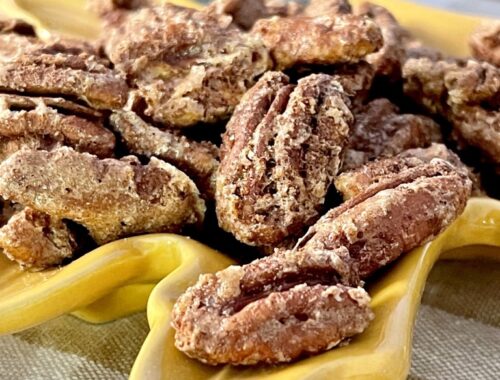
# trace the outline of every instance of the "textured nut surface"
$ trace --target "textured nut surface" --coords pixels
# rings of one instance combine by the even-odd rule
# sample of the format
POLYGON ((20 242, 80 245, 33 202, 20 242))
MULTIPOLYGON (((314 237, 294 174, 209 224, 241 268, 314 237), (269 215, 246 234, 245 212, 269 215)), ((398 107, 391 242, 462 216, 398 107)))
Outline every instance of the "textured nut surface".
POLYGON ((105 128, 102 123, 102 116, 100 112, 91 109, 60 98, 34 97, 0 94, 0 160, 4 160, 9 156, 22 148, 41 149, 47 150, 62 145, 70 146, 81 152, 88 152, 101 157, 112 157, 115 146, 115 138, 112 132, 105 128))
POLYGON ((469 43, 473 56, 479 60, 483 60, 500 67, 500 21, 490 21, 483 24, 471 35, 469 43))
POLYGON ((373 317, 368 305, 369 297, 363 289, 337 284, 342 283, 357 286, 357 274, 345 249, 335 251, 310 253, 305 251, 293 254, 289 252, 264 258, 241 267, 233 266, 215 274, 202 275, 196 285, 190 288, 179 299, 174 307, 172 323, 176 330, 176 346, 190 356, 209 364, 227 363, 248 365, 260 362, 273 363, 290 361, 303 354, 321 351, 332 348, 346 338, 361 332, 373 317))
POLYGON ((206 198, 214 199, 216 174, 219 163, 218 159, 219 153, 216 146, 208 142, 198 142, 192 141, 185 137, 168 130, 163 131, 147 123, 134 113, 129 111, 119 111, 110 116, 110 121, 115 131, 119 133, 127 149, 132 153, 148 157, 156 157, 170 163, 183 171, 192 178, 201 192, 206 198))
POLYGON ((324 64, 351 63, 359 61, 382 46, 382 36, 379 28, 373 21, 368 18, 347 14, 345 15, 334 16, 309 17, 301 15, 290 17, 275 17, 268 19, 262 19, 256 22, 252 30, 253 34, 261 38, 269 49, 276 65, 276 70, 281 70, 302 64, 324 64))
MULTIPOLYGON (((401 171, 381 179, 356 196, 324 215, 306 234, 298 243, 294 250, 306 249, 311 250, 332 250, 342 246, 347 248, 350 254, 359 264, 359 272, 362 279, 368 277, 381 267, 398 258, 401 254, 417 247, 430 240, 445 229, 463 211, 471 190, 471 182, 464 173, 455 169, 453 165, 441 159, 435 159, 423 165, 417 165, 408 169, 403 167, 401 171)), ((398 158, 387 159, 397 162, 398 158)))
POLYGON ((477 191, 480 187, 478 178, 460 159, 460 158, 443 144, 433 144, 427 148, 418 148, 406 150, 392 158, 382 159, 368 163, 358 168, 341 173, 335 180, 335 187, 343 196, 345 201, 362 193, 370 186, 381 181, 397 175, 402 171, 424 165, 437 158, 444 160, 452 164, 456 170, 469 177, 477 191))
POLYGON ((19 151, 0 165, 0 195, 4 198, 46 213, 57 219, 68 219, 84 225, 99 245, 128 235, 151 232, 178 231, 184 225, 200 222, 204 217, 205 206, 194 183, 183 173, 169 164, 152 158, 149 164, 143 167, 135 157, 127 157, 120 160, 110 159, 101 160, 91 154, 79 153, 69 148, 63 147, 50 152, 40 151, 19 151))
POLYGON ((127 76, 147 105, 145 113, 156 121, 176 127, 184 127, 193 125, 199 122, 213 122, 228 118, 241 97, 257 78, 269 68, 271 64, 268 53, 263 44, 256 38, 242 32, 235 26, 231 24, 231 17, 208 12, 202 12, 166 4, 162 6, 140 9, 134 12, 128 12, 121 22, 108 25, 106 32, 105 49, 116 68, 127 76))
POLYGON ((45 43, 32 36, 21 35, 14 33, 0 34, 0 91, 16 92, 55 96, 70 96, 84 101, 93 107, 100 109, 111 109, 123 107, 127 98, 128 88, 124 79, 108 66, 108 62, 97 56, 95 51, 90 45, 71 41, 57 40, 45 43))
POLYGON ((296 86, 288 85, 288 79, 283 73, 271 72, 264 75, 261 79, 244 97, 227 126, 221 150, 221 163, 217 177, 216 200, 217 214, 220 226, 241 241, 251 245, 275 245, 288 236, 300 233, 318 217, 328 189, 340 166, 340 155, 346 143, 352 119, 342 88, 332 77, 324 74, 312 75, 300 80, 296 86))
POLYGON ((34 270, 41 270, 56 265, 61 264, 63 260, 71 257, 77 246, 76 239, 65 223, 59 220, 56 220, 47 214, 33 210, 34 209, 26 208, 11 217, 6 225, 0 229, 0 247, 9 259, 16 261, 24 268, 34 270))
POLYGON ((453 127, 454 136, 460 145, 469 145, 479 149, 487 156, 490 161, 496 164, 500 163, 500 69, 487 63, 470 60, 463 62, 447 60, 433 61, 426 58, 408 60, 403 68, 404 84, 405 93, 432 113, 440 114, 447 118, 453 127))
POLYGON ((391 157, 409 148, 424 147, 428 146, 433 142, 439 142, 441 138, 440 126, 430 118, 421 115, 407 114, 400 114, 399 108, 387 99, 381 98, 372 101, 359 109, 355 116, 356 121, 352 129, 342 168, 343 171, 353 169, 361 166, 365 163, 379 157, 391 157))

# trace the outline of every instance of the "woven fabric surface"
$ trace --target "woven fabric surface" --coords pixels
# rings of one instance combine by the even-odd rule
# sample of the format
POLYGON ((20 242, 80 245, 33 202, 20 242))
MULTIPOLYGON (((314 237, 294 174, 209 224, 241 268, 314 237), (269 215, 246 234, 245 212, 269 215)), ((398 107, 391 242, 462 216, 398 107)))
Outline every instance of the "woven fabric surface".
MULTIPOLYGON (((432 271, 423 296, 423 303, 416 323, 413 347, 413 360, 409 380, 440 380, 444 379, 467 380, 497 380, 500 372, 500 277, 500 264, 469 262, 440 262, 432 271)), ((60 380, 83 379, 126 379, 148 330, 145 314, 141 313, 106 325, 90 325, 70 316, 66 316, 17 334, 0 338, 0 379, 60 380)))

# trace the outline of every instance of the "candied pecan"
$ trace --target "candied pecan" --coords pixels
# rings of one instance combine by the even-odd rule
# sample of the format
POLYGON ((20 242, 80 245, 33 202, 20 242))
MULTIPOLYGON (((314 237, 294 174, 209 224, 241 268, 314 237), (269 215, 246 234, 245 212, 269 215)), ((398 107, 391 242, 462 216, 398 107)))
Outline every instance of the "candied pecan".
POLYGON ((275 16, 288 16, 296 14, 303 8, 299 3, 293 1, 279 0, 254 0, 250 1, 246 0, 215 0, 207 7, 207 12, 214 12, 218 14, 225 14, 229 15, 233 18, 233 22, 241 28, 245 30, 251 29, 255 22, 260 19, 275 16))
POLYGON ((363 192, 370 186, 390 176, 395 175, 403 171, 430 163, 434 159, 438 158, 446 161, 453 165, 457 171, 465 175, 469 176, 474 186, 474 190, 475 194, 480 193, 479 179, 475 173, 463 163, 458 156, 442 144, 433 144, 427 148, 422 148, 408 149, 393 157, 374 161, 353 170, 345 171, 335 178, 335 186, 338 191, 342 193, 345 201, 363 192))
POLYGON ((281 70, 302 64, 330 64, 359 62, 368 54, 373 52, 382 46, 382 36, 380 30, 376 24, 368 18, 347 14, 348 15, 311 17, 300 15, 292 17, 276 17, 269 19, 262 19, 256 22, 252 30, 252 34, 259 36, 270 50, 276 65, 276 69, 281 70))
MULTIPOLYGON (((400 171, 394 170, 394 174, 383 177, 352 198, 326 214, 302 237, 293 251, 297 252, 303 249, 314 251, 334 250, 339 247, 347 247, 352 258, 359 264, 359 272, 362 279, 367 278, 380 268, 399 257, 403 253, 411 250, 430 240, 445 229, 463 210, 471 190, 471 182, 465 174, 446 161, 439 159, 433 159, 428 163, 408 168, 403 167, 400 171)), ((399 159, 393 158, 396 164, 399 159)))
POLYGON ((78 151, 91 153, 101 157, 112 157, 115 145, 115 136, 102 125, 102 116, 100 112, 91 109, 60 98, 34 97, 0 94, 0 160, 4 160, 10 155, 25 147, 33 149, 50 149, 56 146, 65 145, 71 146, 78 151))
POLYGON ((178 231, 184 225, 200 222, 204 217, 205 206, 194 183, 183 173, 174 167, 153 157, 148 165, 142 166, 134 156, 119 159, 101 159, 86 153, 79 153, 67 147, 62 147, 49 152, 43 151, 19 151, 0 165, 0 196, 48 214, 54 218, 72 220, 86 227, 91 235, 99 245, 128 235, 149 232, 178 231))
POLYGON ((21 35, 14 32, 0 34, 0 90, 11 92, 26 92, 32 94, 56 96, 71 96, 85 101, 91 106, 101 109, 110 109, 122 107, 126 100, 128 89, 126 82, 113 70, 109 68, 109 62, 98 56, 96 50, 87 43, 57 38, 53 38, 48 42, 44 42, 35 37, 28 35, 21 35))
POLYGON ((242 32, 235 26, 231 24, 231 17, 217 14, 197 11, 166 4, 152 8, 144 8, 137 11, 128 13, 125 19, 117 25, 109 25, 106 31, 105 49, 117 70, 121 71, 137 89, 138 95, 144 99, 147 106, 145 113, 157 122, 177 127, 191 126, 199 122, 214 122, 229 117, 241 97, 257 78, 270 67, 271 63, 267 50, 259 39, 242 32))
POLYGON ((53 266, 61 264, 63 260, 72 256, 77 247, 76 237, 64 222, 53 218, 49 215, 29 208, 26 208, 12 216, 6 225, 0 229, 0 247, 8 258, 19 263, 24 268, 35 270, 41 270, 53 266))
POLYGON ((327 74, 314 74, 300 80, 297 86, 289 85, 287 76, 277 72, 268 72, 261 79, 244 97, 227 126, 221 149, 221 164, 218 171, 216 193, 216 206, 219 225, 238 239, 250 245, 275 245, 287 237, 299 233, 317 218, 329 187, 340 166, 340 155, 347 141, 350 126, 353 120, 340 84, 327 74))
POLYGON ((35 37, 36 35, 35 31, 32 25, 23 20, 19 19, 0 19, 0 34, 10 33, 14 33, 20 35, 35 37))
POLYGON ((375 74, 373 67, 365 61, 360 61, 359 63, 353 64, 348 64, 337 66, 331 71, 332 77, 341 84, 346 94, 351 100, 352 109, 357 109, 361 107, 368 97, 370 92, 375 74))
POLYGON ((427 116, 408 114, 400 114, 399 108, 387 99, 381 98, 372 101, 358 111, 355 115, 356 121, 352 130, 346 150, 342 167, 342 171, 353 169, 361 166, 365 163, 379 157, 390 157, 410 148, 429 146, 433 142, 439 142, 441 139, 440 126, 427 116))
POLYGON ((456 61, 433 61, 426 58, 408 60, 403 68, 404 84, 404 92, 430 112, 444 116, 453 125, 453 136, 461 144, 466 144, 479 149, 495 164, 500 163, 500 115, 499 111, 500 99, 500 69, 487 63, 470 60, 464 62, 456 61))
POLYGON ((486 61, 496 66, 500 66, 500 21, 490 21, 483 24, 471 35, 469 43, 473 56, 479 60, 486 61))
POLYGON ((110 121, 115 131, 119 133, 127 149, 132 153, 148 157, 154 156, 174 165, 189 175, 194 181, 203 195, 210 199, 215 197, 215 186, 216 172, 219 165, 218 156, 218 147, 208 142, 194 142, 183 136, 167 130, 163 131, 146 123, 136 114, 130 111, 119 111, 110 116, 110 121))
POLYGON ((305 353, 313 353, 334 347, 344 339, 363 331, 374 316, 369 307, 369 297, 363 289, 352 287, 358 283, 356 271, 352 269, 351 260, 345 248, 332 251, 285 253, 264 258, 241 267, 232 266, 215 274, 202 275, 196 285, 188 289, 178 300, 173 309, 172 324, 176 330, 175 339, 176 347, 192 357, 213 365, 223 363, 250 365, 260 362, 273 363, 290 361, 305 353))

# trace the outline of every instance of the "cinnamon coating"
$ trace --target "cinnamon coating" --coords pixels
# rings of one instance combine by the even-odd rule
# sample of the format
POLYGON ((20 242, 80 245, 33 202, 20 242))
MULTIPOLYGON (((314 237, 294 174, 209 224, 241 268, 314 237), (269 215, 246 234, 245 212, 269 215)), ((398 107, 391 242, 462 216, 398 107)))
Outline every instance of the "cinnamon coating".
POLYGON ((126 101, 128 90, 125 80, 114 71, 108 67, 108 62, 97 55, 95 49, 87 44, 58 39, 45 43, 32 36, 21 35, 14 33, 0 34, 0 91, 17 92, 42 95, 74 97, 86 102, 94 108, 103 109, 111 109, 123 107, 126 101))
POLYGON ((444 145, 434 143, 426 148, 420 148, 408 149, 393 157, 380 159, 376 161, 370 162, 358 168, 346 171, 335 178, 335 187, 343 196, 344 200, 348 200, 365 191, 370 186, 406 170, 426 165, 436 158, 446 161, 453 165, 456 170, 462 174, 469 177, 474 186, 475 194, 479 193, 480 187, 479 179, 475 173, 462 162, 458 156, 444 145))
POLYGON ((322 64, 327 65, 342 63, 357 63, 367 55, 379 49, 382 45, 382 36, 379 28, 373 21, 367 18, 349 14, 343 15, 327 15, 319 17, 311 17, 300 15, 292 17, 275 17, 268 19, 262 19, 256 22, 251 33, 261 38, 270 51, 277 70, 282 70, 298 65, 322 64))
POLYGON ((244 33, 231 23, 231 17, 166 4, 161 6, 144 8, 126 14, 120 22, 108 24, 106 31, 105 50, 117 70, 125 74, 133 86, 137 88, 137 95, 143 98, 147 106, 145 113, 157 122, 180 128, 190 126, 200 122, 214 122, 228 118, 244 93, 255 83, 256 78, 269 69, 271 62, 267 51, 261 41, 255 37, 244 33))
POLYGON ((0 247, 8 258, 19 263, 23 269, 40 270, 61 264, 66 259, 70 258, 76 249, 77 245, 76 237, 64 222, 53 218, 49 215, 26 207, 25 209, 13 215, 5 226, 0 229, 0 247))
POLYGON ((73 147, 76 151, 92 153, 100 157, 109 157, 113 155, 115 144, 115 136, 102 125, 102 115, 97 111, 60 98, 34 97, 0 94, 0 160, 4 160, 10 155, 23 148, 48 150, 58 146, 65 145, 73 147))
POLYGON ((217 175, 216 206, 219 225, 245 244, 260 246, 268 245, 273 246, 287 237, 301 233, 303 228, 314 222, 318 217, 328 189, 338 171, 341 153, 346 143, 353 119, 348 107, 348 102, 339 83, 326 74, 311 75, 300 80, 296 86, 290 85, 286 75, 276 72, 269 72, 245 95, 226 128, 221 149, 221 164, 217 175))
POLYGON ((348 146, 345 153, 342 171, 353 169, 361 166, 365 163, 379 157, 388 157, 393 156, 407 149, 428 146, 433 142, 439 142, 441 138, 440 126, 430 118, 422 115, 400 114, 399 108, 387 99, 381 98, 372 101, 360 109, 355 115, 356 120, 350 136, 348 146))
POLYGON ((500 21, 496 20, 497 21, 490 21, 483 24, 471 35, 469 43, 473 56, 479 60, 486 61, 496 66, 500 66, 500 21))
POLYGON ((99 160, 96 156, 85 153, 79 153, 69 148, 63 147, 50 152, 42 151, 19 151, 0 165, 0 195, 5 199, 17 202, 34 209, 48 214, 59 220, 68 219, 83 225, 98 244, 103 244, 128 235, 152 232, 168 232, 179 231, 184 225, 198 223, 203 220, 205 206, 194 183, 183 173, 172 166, 159 160, 152 158, 149 164, 144 166, 134 157, 127 157, 120 160, 110 159, 99 160))
POLYGON ((358 284, 357 273, 352 268, 348 253, 344 248, 335 251, 314 253, 300 252, 294 254, 290 252, 264 258, 243 266, 232 266, 215 274, 202 275, 196 285, 188 289, 178 300, 173 309, 172 324, 176 330, 175 341, 176 347, 192 357, 212 365, 224 363, 249 365, 261 362, 274 363, 290 361, 303 354, 319 352, 336 346, 344 339, 361 332, 374 317, 369 307, 369 297, 363 289, 340 284, 358 284))
POLYGON ((192 141, 185 137, 168 130, 161 130, 145 122, 137 115, 130 111, 119 111, 110 116, 110 121, 115 131, 119 133, 124 144, 131 153, 136 154, 150 158, 154 156, 172 164, 180 169, 190 176, 205 197, 209 199, 214 199, 215 193, 216 172, 219 165, 218 157, 219 153, 216 146, 208 142, 198 142, 192 141))
POLYGON ((445 117, 453 126, 453 135, 461 146, 469 145, 482 151, 489 160, 496 164, 500 163, 500 69, 487 63, 470 60, 464 62, 456 61, 433 61, 426 58, 420 59, 411 59, 406 62, 403 71, 405 93, 431 113, 439 114, 445 117))

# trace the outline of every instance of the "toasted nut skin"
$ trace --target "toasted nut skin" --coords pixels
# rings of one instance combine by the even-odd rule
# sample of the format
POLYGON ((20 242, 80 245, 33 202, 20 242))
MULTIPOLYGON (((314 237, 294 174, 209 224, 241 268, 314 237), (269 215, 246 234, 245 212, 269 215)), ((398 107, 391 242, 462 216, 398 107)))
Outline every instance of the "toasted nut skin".
POLYGON ((500 66, 500 21, 490 21, 483 24, 471 35, 469 43, 473 56, 479 60, 486 61, 496 66, 500 66))
POLYGON ((482 151, 486 159, 495 164, 500 164, 500 68, 494 66, 487 63, 470 60, 462 62, 449 60, 433 61, 426 58, 408 60, 403 68, 404 84, 404 90, 406 94, 430 112, 444 116, 453 125, 453 136, 461 147, 469 145, 482 151))
POLYGON ((179 128, 192 126, 200 122, 212 123, 228 118, 246 90, 255 83, 256 78, 269 69, 271 64, 268 52, 263 44, 258 38, 244 33, 231 23, 231 17, 165 4, 161 6, 145 8, 126 14, 121 22, 108 25, 106 32, 105 49, 116 69, 123 73, 137 90, 137 94, 145 100, 147 106, 145 113, 159 123, 179 128))
POLYGON ((36 270, 42 270, 57 265, 61 264, 63 260, 71 257, 77 247, 76 238, 65 223, 59 220, 53 218, 49 215, 29 208, 25 208, 11 217, 6 225, 0 229, 0 247, 9 259, 16 261, 25 269, 36 270))
POLYGON ((371 162, 355 169, 346 171, 337 176, 335 180, 335 187, 343 196, 344 200, 350 199, 364 192, 372 185, 393 176, 397 176, 402 171, 428 164, 434 159, 438 158, 446 161, 453 165, 455 169, 465 175, 469 176, 475 187, 479 188, 479 180, 476 176, 460 159, 457 155, 442 144, 433 144, 427 148, 421 148, 409 149, 391 158, 386 158, 371 162))
POLYGON ((69 148, 63 147, 50 152, 42 151, 19 151, 0 165, 0 195, 6 199, 14 201, 48 214, 57 219, 68 219, 84 225, 99 245, 128 235, 151 232, 179 231, 182 226, 200 222, 204 217, 205 206, 194 183, 182 172, 168 164, 153 158, 148 165, 144 166, 134 157, 127 157, 121 160, 109 159, 101 160, 91 154, 79 153, 69 148))
POLYGON ((312 75, 301 79, 295 87, 288 84, 288 78, 282 73, 272 72, 264 75, 261 79, 244 97, 227 126, 221 150, 222 158, 217 178, 216 199, 217 214, 220 226, 241 241, 256 246, 275 245, 287 237, 299 233, 317 219, 328 189, 338 171, 341 153, 347 141, 350 126, 353 120, 346 98, 339 83, 330 76, 324 74, 312 75))
POLYGON ((399 108, 387 99, 381 98, 372 101, 365 106, 359 108, 355 116, 356 121, 353 127, 348 146, 345 153, 342 171, 353 169, 360 167, 367 162, 379 157, 391 157, 407 149, 428 146, 433 142, 439 142, 442 138, 439 125, 430 118, 422 115, 406 114, 400 114, 399 108))
MULTIPOLYGON (((408 168, 382 178, 351 199, 324 215, 306 234, 297 244, 296 249, 315 249, 331 250, 342 246, 347 248, 353 258, 359 262, 359 272, 362 279, 368 277, 383 266, 398 258, 402 253, 407 252, 429 241, 445 229, 463 210, 471 192, 471 183, 466 174, 458 170, 452 164, 440 159, 433 159, 428 163, 408 168)), ((398 158, 391 158, 397 162, 398 158)))
POLYGON ((252 29, 252 33, 260 37, 269 49, 276 65, 276 70, 281 70, 298 65, 323 64, 327 65, 341 63, 354 63, 359 61, 382 46, 382 36, 380 30, 376 24, 367 18, 348 14, 347 15, 314 17, 301 16, 264 19, 257 21, 252 29))
POLYGON ((363 289, 336 284, 340 282, 350 284, 357 284, 356 270, 352 270, 349 256, 345 249, 314 254, 301 252, 294 255, 287 253, 266 257, 241 267, 233 266, 215 274, 202 275, 196 285, 188 289, 178 300, 174 307, 172 318, 172 324, 176 330, 176 346, 188 355, 211 365, 223 363, 250 365, 261 362, 272 363, 290 361, 305 353, 312 353, 332 348, 346 338, 362 331, 373 317, 368 305, 369 297, 363 289))
POLYGON ((115 140, 114 134, 103 126, 100 113, 86 107, 81 106, 61 98, 39 98, 14 95, 0 95, 0 159, 3 160, 16 151, 26 147, 34 149, 50 149, 55 146, 65 145, 70 146, 81 152, 88 152, 101 157, 110 157, 114 154, 115 140), (74 115, 66 114, 73 111, 74 115))
POLYGON ((185 137, 168 130, 161 130, 147 123, 134 113, 130 111, 119 111, 110 116, 110 121, 115 131, 119 133, 128 150, 133 153, 148 157, 157 157, 179 168, 191 177, 204 197, 208 199, 214 199, 215 193, 216 172, 219 165, 218 157, 220 153, 215 145, 208 142, 200 142, 192 141, 185 137))

